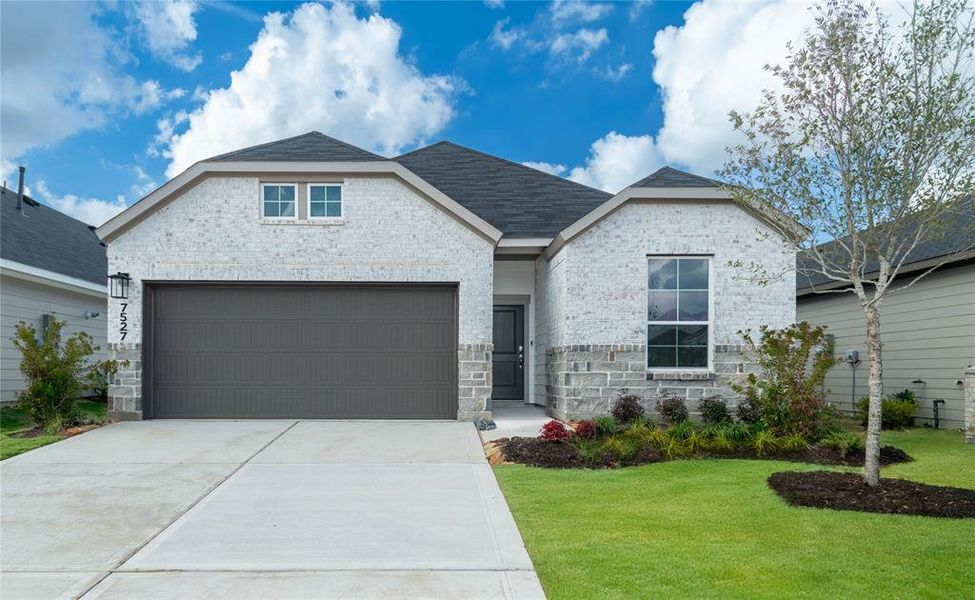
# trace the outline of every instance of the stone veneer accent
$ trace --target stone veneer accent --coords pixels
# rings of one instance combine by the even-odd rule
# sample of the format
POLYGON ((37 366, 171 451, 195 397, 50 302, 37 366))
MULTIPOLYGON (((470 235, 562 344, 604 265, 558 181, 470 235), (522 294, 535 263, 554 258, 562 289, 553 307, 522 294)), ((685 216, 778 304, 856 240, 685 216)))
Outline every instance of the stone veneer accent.
POLYGON ((714 372, 691 371, 649 372, 646 368, 646 350, 644 345, 628 344, 610 345, 592 344, 566 346, 549 349, 546 356, 547 370, 546 395, 549 415, 561 419, 579 419, 608 414, 615 400, 623 389, 642 398, 644 406, 649 413, 655 413, 655 400, 665 394, 675 395, 687 399, 690 412, 696 412, 696 400, 713 395, 720 395, 733 407, 741 397, 731 389, 730 384, 750 370, 750 363, 743 353, 742 344, 717 344, 714 348, 714 372))
POLYGON ((137 343, 110 343, 108 349, 110 354, 114 359, 128 362, 119 368, 115 378, 110 383, 108 414, 109 418, 120 420, 137 420, 142 418, 142 345, 137 343))
POLYGON ((965 417, 965 439, 967 443, 975 444, 975 366, 969 366, 965 372, 965 407, 964 411, 965 417))
POLYGON ((493 344, 463 344, 458 347, 458 420, 472 420, 478 418, 485 418, 490 419, 492 416, 488 406, 493 384, 492 358, 493 344))

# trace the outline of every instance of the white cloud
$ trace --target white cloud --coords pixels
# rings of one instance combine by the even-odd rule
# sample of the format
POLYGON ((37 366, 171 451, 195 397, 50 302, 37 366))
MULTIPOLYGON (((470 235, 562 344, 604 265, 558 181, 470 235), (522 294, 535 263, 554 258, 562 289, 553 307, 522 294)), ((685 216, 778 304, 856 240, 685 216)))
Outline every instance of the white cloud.
POLYGON ((164 90, 154 81, 139 82, 121 70, 129 58, 115 43, 110 34, 99 26, 95 19, 99 7, 86 3, 43 3, 11 2, 3 4, 3 18, 0 22, 0 67, 5 84, 0 92, 0 119, 4 125, 0 152, 5 160, 12 161, 32 147, 50 146, 82 130, 100 127, 119 115, 145 112, 157 107, 175 94, 164 90))
POLYGON ((131 8, 133 17, 137 22, 148 50, 155 56, 184 71, 193 71, 202 61, 202 56, 198 53, 187 52, 188 48, 197 37, 197 33, 194 14, 199 8, 198 3, 192 0, 162 0, 149 2, 136 2, 126 5, 131 8))
POLYGON ((628 13, 628 19, 632 22, 638 19, 643 10, 652 4, 652 0, 632 0, 628 13))
POLYGON ((592 144, 585 165, 573 168, 567 177, 571 180, 612 193, 615 193, 644 177, 665 163, 651 135, 628 136, 612 131, 592 144))
POLYGON ((290 136, 317 129, 366 148, 393 154, 406 145, 420 142, 442 130, 454 115, 453 96, 467 85, 453 77, 424 74, 399 53, 401 30, 397 23, 376 13, 359 20, 350 4, 335 3, 327 7, 319 4, 303 4, 291 14, 272 13, 266 16, 263 29, 250 48, 250 57, 242 69, 232 72, 230 87, 210 90, 205 103, 187 116, 161 123, 159 140, 164 146, 163 154, 171 159, 166 175, 173 177, 195 161, 236 148, 290 136), (187 121, 185 131, 177 133, 180 118, 187 121))
POLYGON ((493 9, 503 8, 505 4, 503 0, 483 0, 484 4, 488 7, 493 9))
POLYGON ((561 33, 551 40, 549 47, 550 54, 554 56, 566 56, 571 55, 574 60, 579 63, 585 62, 598 48, 610 40, 607 31, 604 27, 597 30, 582 28, 572 33, 561 33))
POLYGON ((495 23, 489 38, 493 44, 505 50, 509 49, 517 42, 525 36, 524 30, 516 28, 509 29, 505 29, 511 19, 505 18, 495 23))
POLYGON ((591 23, 602 18, 614 9, 612 5, 591 3, 574 0, 558 0, 537 12, 533 20, 525 26, 510 26, 511 17, 496 22, 489 37, 493 45, 505 51, 517 50, 529 53, 547 52, 553 61, 553 66, 563 66, 573 63, 580 65, 588 60, 593 53, 609 41, 609 36, 606 28, 595 28, 580 26, 581 23, 591 23))
POLYGON ((48 187, 45 181, 41 180, 36 182, 35 187, 36 197, 57 210, 91 225, 98 226, 125 209, 127 205, 124 196, 119 196, 113 201, 87 197, 80 197, 72 194, 60 195, 53 193, 48 187))
POLYGON ((546 162, 526 161, 521 163, 522 165, 553 175, 562 176, 567 170, 566 166, 561 164, 555 164, 546 162))
POLYGON ((590 22, 598 20, 606 16, 613 9, 612 5, 587 2, 579 0, 557 0, 550 5, 550 11, 551 19, 556 22, 577 21, 586 22, 590 22))
POLYGON ((632 71, 633 67, 632 63, 625 63, 617 66, 616 67, 608 66, 602 69, 596 69, 595 72, 604 79, 611 82, 619 82, 628 74, 632 71))

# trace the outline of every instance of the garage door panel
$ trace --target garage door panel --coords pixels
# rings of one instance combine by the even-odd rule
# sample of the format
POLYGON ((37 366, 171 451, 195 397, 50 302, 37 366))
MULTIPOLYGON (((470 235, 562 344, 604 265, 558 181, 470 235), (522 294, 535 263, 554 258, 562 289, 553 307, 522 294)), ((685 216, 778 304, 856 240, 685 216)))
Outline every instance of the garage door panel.
POLYGON ((151 355, 149 412, 158 418, 455 418, 457 407, 456 362, 456 288, 449 286, 368 286, 213 284, 151 285, 151 355))

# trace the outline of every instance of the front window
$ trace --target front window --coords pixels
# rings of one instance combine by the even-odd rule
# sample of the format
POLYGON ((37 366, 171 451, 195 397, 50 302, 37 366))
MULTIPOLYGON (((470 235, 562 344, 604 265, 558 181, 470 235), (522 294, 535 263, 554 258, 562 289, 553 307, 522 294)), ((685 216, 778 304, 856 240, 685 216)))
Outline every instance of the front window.
POLYGON ((263 216, 267 218, 293 218, 296 216, 295 211, 296 185, 292 184, 263 184, 263 216))
POLYGON ((648 367, 652 369, 707 369, 709 362, 710 304, 709 258, 697 257, 649 257, 648 305, 648 367))
POLYGON ((340 218, 342 215, 342 189, 341 185, 333 184, 309 184, 308 188, 309 204, 309 218, 340 218))

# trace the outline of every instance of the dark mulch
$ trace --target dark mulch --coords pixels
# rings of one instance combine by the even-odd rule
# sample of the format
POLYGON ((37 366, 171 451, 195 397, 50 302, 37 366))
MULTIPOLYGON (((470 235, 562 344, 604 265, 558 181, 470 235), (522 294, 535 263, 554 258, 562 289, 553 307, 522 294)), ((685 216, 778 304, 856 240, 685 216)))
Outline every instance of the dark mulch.
POLYGON ((537 438, 515 437, 506 441, 502 447, 502 451, 506 460, 517 463, 531 466, 553 468, 579 468, 584 466, 574 446, 567 442, 551 442, 537 438))
MULTIPOLYGON (((837 449, 815 446, 808 450, 788 453, 780 452, 766 454, 759 456, 749 450, 739 450, 731 453, 719 454, 706 453, 707 458, 724 458, 772 460, 830 465, 853 466, 863 466, 865 461, 865 451, 860 449, 842 455, 837 449)), ((912 457, 902 450, 892 446, 883 446, 880 451, 880 464, 884 466, 913 461, 912 457)))
POLYGON ((811 472, 781 472, 771 475, 768 480, 769 486, 790 505, 867 512, 954 518, 975 518, 975 490, 930 485, 898 479, 881 479, 879 486, 871 487, 864 485, 861 475, 838 472, 815 471, 811 472))

